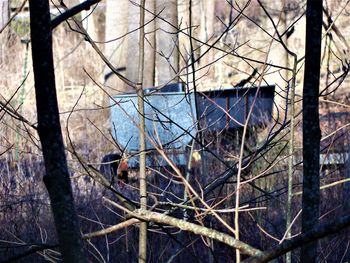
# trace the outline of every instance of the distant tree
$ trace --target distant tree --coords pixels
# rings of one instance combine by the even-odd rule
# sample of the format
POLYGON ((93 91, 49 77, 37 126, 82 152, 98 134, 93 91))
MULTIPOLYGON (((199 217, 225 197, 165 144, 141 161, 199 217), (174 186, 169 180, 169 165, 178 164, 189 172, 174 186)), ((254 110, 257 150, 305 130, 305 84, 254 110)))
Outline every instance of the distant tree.
MULTIPOLYGON (((201 25, 201 38, 204 42, 208 43, 212 43, 214 38, 215 22, 216 17, 215 16, 215 1, 213 0, 207 0, 209 1, 204 1, 202 2, 201 25)), ((200 61, 201 66, 206 66, 213 62, 214 58, 213 57, 214 52, 208 52, 208 47, 204 45, 201 48, 201 55, 204 55, 203 56, 200 61)), ((206 77, 212 78, 214 77, 213 70, 210 70, 208 76, 206 77)), ((204 72, 205 71, 209 70, 206 68, 204 68, 204 72)))
POLYGON ((9 4, 8 0, 0 0, 0 31, 3 28, 8 21, 9 19, 9 4))
POLYGON ((45 0, 31 0, 29 5, 30 9, 30 19, 32 52, 35 86, 38 124, 38 133, 40 138, 45 165, 46 173, 44 177, 44 182, 49 194, 50 200, 63 261, 66 262, 86 262, 84 246, 81 236, 77 215, 75 209, 71 185, 60 124, 59 114, 56 91, 52 49, 52 32, 49 5, 49 1, 45 0))
MULTIPOLYGON (((89 35, 94 41, 98 41, 98 37, 96 28, 95 17, 95 12, 94 12, 90 10, 86 11, 87 10, 82 10, 84 11, 81 11, 82 20, 82 24, 85 29, 88 33, 89 35)), ((79 3, 82 3, 86 0, 79 0, 79 3)))
POLYGON ((145 3, 145 23, 148 23, 145 26, 144 52, 144 64, 143 83, 143 87, 147 88, 148 87, 154 86, 155 78, 155 57, 156 53, 155 52, 156 48, 155 29, 155 18, 153 14, 155 11, 155 6, 156 0, 147 0, 145 3))
MULTIPOLYGON (((129 0, 106 0, 106 15, 105 38, 106 43, 105 48, 105 55, 113 65, 113 66, 123 72, 127 66, 127 52, 125 52, 126 48, 127 48, 128 38, 124 37, 120 39, 120 37, 128 32, 128 8, 129 0)), ((106 67, 105 78, 105 84, 107 88, 110 87, 115 90, 106 90, 112 95, 118 91, 122 92, 128 89, 125 83, 116 76, 106 67)), ((106 96, 106 100, 108 106, 108 99, 106 96)))
MULTIPOLYGON (((0 30, 3 30, 7 23, 9 19, 9 4, 8 0, 0 0, 0 30)), ((1 64, 3 59, 2 48, 0 48, 0 49, 0 62, 1 64)), ((4 37, 5 36, 1 36, 1 37, 0 41, 2 45, 5 42, 2 40, 4 37)))
MULTIPOLYGON (((139 7, 140 1, 133 2, 129 2, 128 9, 128 39, 127 52, 127 56, 126 77, 130 80, 136 83, 139 77, 139 65, 138 61, 139 55, 139 47, 141 42, 138 28, 140 28, 140 5, 139 7)), ((145 32, 144 43, 144 65, 143 70, 144 72, 142 81, 143 83, 143 87, 145 88, 154 86, 155 58, 155 18, 153 14, 155 13, 155 0, 150 0, 145 2, 145 25, 143 25, 145 32)))
POLYGON ((177 74, 179 70, 178 33, 176 29, 178 27, 177 8, 177 0, 157 0, 156 5, 156 11, 162 19, 156 19, 156 26, 157 29, 156 34, 156 45, 157 49, 156 60, 156 68, 160 70, 156 70, 156 77, 158 85, 163 85, 169 82, 177 82, 178 80, 177 74))

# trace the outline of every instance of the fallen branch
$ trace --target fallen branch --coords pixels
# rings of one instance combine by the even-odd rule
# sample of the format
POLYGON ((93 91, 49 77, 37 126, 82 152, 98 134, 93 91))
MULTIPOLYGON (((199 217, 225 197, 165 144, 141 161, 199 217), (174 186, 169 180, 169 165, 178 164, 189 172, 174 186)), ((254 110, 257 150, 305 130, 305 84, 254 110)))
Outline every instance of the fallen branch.
POLYGON ((240 250, 242 254, 253 256, 263 253, 261 251, 245 243, 234 238, 227 234, 220 232, 216 230, 205 227, 183 220, 179 219, 163 214, 142 209, 131 211, 116 203, 106 198, 103 198, 106 202, 126 212, 131 216, 139 219, 140 220, 162 224, 170 225, 178 228, 182 230, 191 232, 195 234, 211 238, 215 240, 223 243, 227 245, 240 250))

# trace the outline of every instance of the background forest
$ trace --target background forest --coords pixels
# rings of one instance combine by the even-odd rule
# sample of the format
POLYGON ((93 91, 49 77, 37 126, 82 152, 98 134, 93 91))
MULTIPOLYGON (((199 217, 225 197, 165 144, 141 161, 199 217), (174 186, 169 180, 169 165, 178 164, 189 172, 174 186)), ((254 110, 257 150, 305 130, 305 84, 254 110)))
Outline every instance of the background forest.
POLYGON ((347 228, 350 224, 350 97, 349 93, 350 47, 350 0, 307 1, 303 0, 145 0, 60 0, 0 0, 0 262, 270 262, 350 262, 350 241, 347 228), (169 109, 155 110, 163 100, 150 104, 151 97, 162 96, 170 86, 181 90, 178 105, 187 105, 188 99, 194 113, 190 127, 185 126, 188 111, 173 110, 171 119, 163 120, 169 109), (180 129, 183 139, 177 148, 160 143, 170 124, 180 129), (123 113, 130 118, 131 112, 123 110, 123 93, 132 96, 137 118, 124 127, 123 113), (151 123, 146 112, 150 106, 157 116, 151 123), (137 144, 137 149, 130 150, 129 142, 137 144), (126 144, 121 143, 124 135, 129 136, 126 144))

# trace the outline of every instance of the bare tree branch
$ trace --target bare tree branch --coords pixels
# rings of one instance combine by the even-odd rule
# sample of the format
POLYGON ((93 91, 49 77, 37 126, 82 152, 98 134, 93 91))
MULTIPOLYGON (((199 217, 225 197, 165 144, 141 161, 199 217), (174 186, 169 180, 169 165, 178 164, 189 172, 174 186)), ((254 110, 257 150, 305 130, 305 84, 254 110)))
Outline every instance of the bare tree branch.
POLYGON ((290 240, 288 240, 272 249, 265 252, 263 252, 256 256, 250 258, 242 262, 249 263, 260 263, 267 262, 280 256, 283 255, 289 251, 291 251, 304 245, 331 234, 335 234, 346 228, 350 226, 350 214, 337 220, 332 220, 334 221, 328 223, 319 225, 304 233, 290 240))
POLYGON ((90 233, 83 235, 83 239, 90 239, 96 237, 103 236, 114 232, 121 229, 129 226, 140 222, 140 220, 136 219, 132 218, 134 219, 130 219, 118 224, 101 230, 90 233))
POLYGON ((16 261, 24 258, 30 255, 44 250, 49 249, 57 248, 58 246, 58 244, 43 244, 39 245, 30 245, 30 246, 27 250, 23 252, 10 257, 4 260, 0 261, 0 263, 8 263, 16 261))
POLYGON ((51 23, 52 30, 58 26, 61 23, 72 17, 77 14, 84 10, 89 10, 92 5, 96 4, 102 0, 87 0, 67 10, 63 13, 53 19, 51 23))

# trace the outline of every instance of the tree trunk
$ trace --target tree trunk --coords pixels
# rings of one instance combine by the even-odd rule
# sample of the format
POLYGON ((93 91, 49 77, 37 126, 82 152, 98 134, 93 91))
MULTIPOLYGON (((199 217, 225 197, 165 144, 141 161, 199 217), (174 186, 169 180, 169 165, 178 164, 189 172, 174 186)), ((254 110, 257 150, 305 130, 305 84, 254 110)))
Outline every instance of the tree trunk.
MULTIPOLYGON (((305 59, 305 67, 303 93, 303 192, 302 207, 303 211, 302 216, 302 232, 304 233, 311 229, 318 224, 319 212, 319 201, 320 197, 319 184, 320 186, 319 178, 320 138, 321 136, 319 122, 319 90, 320 68, 321 46, 322 20, 322 1, 307 0, 306 23, 306 36, 305 59)), ((317 241, 301 247, 301 262, 316 262, 317 258, 317 241)))
MULTIPOLYGON (((215 1, 213 0, 201 1, 201 7, 202 11, 201 14, 201 40, 209 44, 213 43, 214 28, 215 22, 215 1)), ((208 46, 204 45, 201 48, 201 55, 203 55, 200 60, 200 67, 206 67, 198 73, 199 76, 205 75, 207 77, 203 78, 210 81, 214 78, 214 70, 209 67, 204 66, 208 65, 213 62, 214 58, 214 53, 212 48, 208 53, 208 46)))
POLYGON ((127 37, 128 38, 127 55, 127 63, 126 76, 131 82, 137 83, 139 75, 139 55, 140 57, 139 49, 140 43, 139 32, 138 28, 140 27, 140 8, 138 5, 140 1, 128 2, 128 31, 129 33, 127 37))
POLYGON ((153 15, 148 12, 149 11, 155 14, 155 0, 146 0, 145 5, 146 5, 145 10, 145 23, 149 23, 145 27, 144 53, 144 62, 143 77, 143 88, 151 87, 155 85, 155 56, 156 52, 155 51, 156 47, 155 44, 155 19, 153 15))
MULTIPOLYGON (((8 21, 9 19, 9 4, 8 0, 0 0, 0 30, 2 30, 8 21)), ((1 33, 0 34, 0 64, 3 64, 5 61, 5 53, 4 51, 6 46, 8 42, 8 34, 3 32, 1 33)))
MULTIPOLYGON (((127 37, 119 38, 128 32, 128 12, 127 14, 128 7, 128 0, 106 0, 106 11, 105 34, 105 56, 116 69, 119 69, 121 74, 125 75, 125 69, 127 66, 127 37)), ((123 93, 131 89, 106 66, 104 74, 104 90, 110 95, 115 95, 119 93, 123 93)), ((102 120, 105 126, 111 129, 109 121, 109 108, 102 111, 102 120)), ((108 95, 104 93, 103 98, 103 105, 108 106, 110 103, 110 99, 108 95)))
MULTIPOLYGON (((91 10, 85 10, 81 11, 82 23, 82 25, 89 35, 94 41, 99 41, 96 28, 95 19, 95 12, 90 9, 91 10)), ((79 3, 81 3, 85 1, 86 0, 79 0, 79 3)))
MULTIPOLYGON (((346 182, 343 186, 343 215, 345 216, 350 214, 350 201, 349 203, 350 197, 350 182, 346 182)), ((344 168, 345 178, 348 179, 350 178, 350 134, 348 134, 347 144, 348 150, 344 155, 345 164, 344 168)))
MULTIPOLYGON (((130 80, 136 83, 139 79, 139 66, 138 59, 140 55, 139 51, 140 41, 140 30, 138 30, 140 26, 140 6, 139 8, 140 1, 133 2, 129 2, 128 11, 128 32, 131 32, 128 36, 127 63, 126 77, 130 80)), ((144 30, 146 35, 144 37, 144 42, 143 77, 142 81, 145 88, 154 86, 155 58, 155 25, 154 16, 148 12, 155 13, 155 0, 150 0, 145 3, 146 7, 145 8, 145 23, 148 24, 144 26, 144 30)))
POLYGON ((30 0, 30 21, 33 64, 38 122, 38 131, 42 147, 45 164, 46 173, 44 177, 44 182, 48 191, 51 203, 62 258, 64 262, 86 262, 84 247, 80 232, 77 215, 75 209, 72 191, 66 159, 60 124, 55 82, 52 48, 52 38, 51 23, 49 9, 49 4, 47 0, 30 0))
MULTIPOLYGON (((139 129, 140 163, 140 168, 139 172, 140 182, 140 208, 146 210, 147 208, 147 189, 146 166, 146 146, 145 123, 145 109, 144 98, 143 85, 144 65, 144 37, 145 29, 144 31, 145 15, 145 0, 141 0, 139 10, 140 20, 139 27, 140 25, 139 38, 140 39, 139 46, 139 68, 138 77, 140 85, 137 88, 138 101, 139 121, 140 131, 139 129)), ((141 222, 139 230, 139 263, 147 263, 147 222, 141 222)))
MULTIPOLYGON (((106 56, 115 68, 119 69, 127 67, 127 37, 116 40, 115 39, 120 37, 127 33, 128 29, 128 0, 106 0, 106 17, 105 38, 107 42, 105 45, 105 52, 106 56)), ((111 73, 109 69, 107 69, 105 75, 105 84, 107 89, 106 91, 113 94, 120 92, 125 92, 128 88, 125 83, 116 76, 114 74, 110 75, 111 73), (108 87, 114 88, 109 90, 108 87)), ((108 106, 108 100, 107 95, 105 100, 108 106)))
POLYGON ((8 0, 0 0, 0 31, 3 28, 8 21, 9 19, 9 4, 8 0))
POLYGON ((157 84, 162 85, 166 84, 170 82, 178 82, 178 78, 177 76, 179 69, 178 35, 177 31, 174 27, 178 28, 177 7, 177 0, 157 0, 156 8, 156 12, 159 13, 160 11, 160 17, 161 17, 168 22, 164 22, 161 18, 156 20, 156 26, 157 30, 156 37, 157 52, 156 57, 156 68, 157 84))

